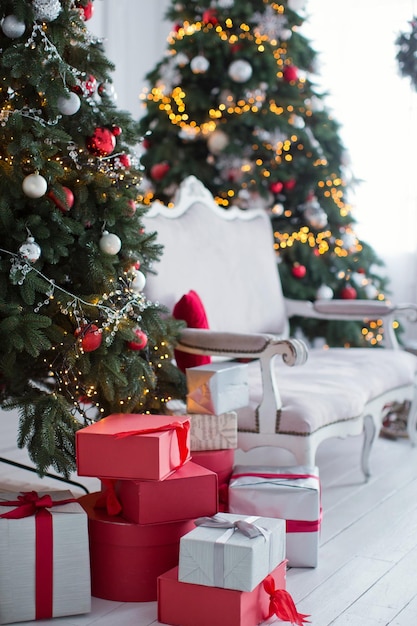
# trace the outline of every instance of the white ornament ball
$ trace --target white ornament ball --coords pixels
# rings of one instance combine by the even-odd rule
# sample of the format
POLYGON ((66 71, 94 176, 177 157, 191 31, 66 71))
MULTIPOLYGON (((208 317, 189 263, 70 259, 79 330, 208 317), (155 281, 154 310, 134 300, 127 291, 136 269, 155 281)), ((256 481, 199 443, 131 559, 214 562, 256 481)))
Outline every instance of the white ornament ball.
POLYGON ((19 251, 23 258, 33 263, 39 259, 41 255, 41 247, 37 244, 32 236, 29 236, 24 244, 20 245, 19 251))
POLYGON ((146 278, 144 274, 140 271, 136 271, 134 277, 130 283, 130 287, 133 291, 137 292, 141 292, 144 288, 146 283, 146 278))
POLYGON ((229 143, 229 138, 227 134, 223 131, 219 129, 214 130, 208 138, 207 143, 208 148, 211 153, 216 155, 221 153, 225 149, 229 143))
POLYGON ((1 26, 3 33, 8 37, 12 39, 18 38, 22 36, 26 29, 26 24, 20 21, 16 16, 12 15, 7 15, 3 20, 1 26))
POLYGON ((121 242, 120 238, 116 235, 107 231, 104 231, 102 236, 99 241, 99 246, 102 252, 111 255, 117 255, 121 248, 121 242))
POLYGON ((57 105, 60 112, 64 115, 74 115, 79 109, 81 105, 81 101, 78 95, 73 92, 69 92, 68 95, 59 97, 57 101, 57 105))
POLYGON ((44 177, 37 173, 33 173, 25 177, 22 183, 22 189, 26 196, 33 198, 39 198, 46 194, 47 188, 47 182, 44 177))
POLYGON ((32 0, 32 4, 34 12, 35 20, 37 20, 49 22, 55 20, 61 12, 62 8, 59 0, 32 0))
POLYGON ((205 73, 208 69, 210 64, 207 58, 201 55, 198 55, 191 60, 190 65, 191 69, 194 74, 201 74, 205 73))
POLYGON ((231 63, 228 69, 228 74, 231 79, 235 82, 239 83, 243 83, 247 81, 251 78, 252 74, 252 67, 248 61, 242 59, 238 59, 231 63))
POLYGON ((334 293, 330 286, 323 284, 317 289, 316 296, 316 298, 320 300, 331 300, 333 297, 334 293))

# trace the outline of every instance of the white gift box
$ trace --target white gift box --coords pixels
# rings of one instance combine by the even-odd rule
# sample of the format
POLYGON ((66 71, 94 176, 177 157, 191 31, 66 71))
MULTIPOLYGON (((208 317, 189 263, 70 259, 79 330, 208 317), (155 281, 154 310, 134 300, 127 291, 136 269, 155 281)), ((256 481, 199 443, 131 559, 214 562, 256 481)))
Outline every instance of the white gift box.
POLYGON ((180 545, 178 581, 250 592, 285 559, 285 521, 280 519, 219 513, 212 518, 201 518, 196 520, 197 527, 181 538, 180 545), (245 532, 253 533, 254 537, 249 537, 245 532), (201 519, 208 525, 199 525, 201 519))
POLYGON ((219 362, 186 369, 187 391, 187 411, 190 413, 218 415, 249 405, 248 365, 238 364, 227 362, 219 362))
MULTIPOLYGON (((219 415, 205 414, 189 414, 190 422, 190 451, 196 451, 213 450, 236 449, 238 433, 237 428, 237 413, 234 411, 230 411, 219 415)), ((172 400, 167 402, 167 407, 170 413, 174 415, 182 415, 186 414, 186 404, 179 400, 172 400)))
MULTIPOLYGON (((55 506, 42 510, 40 514, 14 519, 0 518, 0 624, 44 619, 45 608, 51 605, 52 613, 50 617, 59 617, 91 612, 91 604, 90 569, 87 514, 77 501, 56 506, 56 502, 73 498, 70 491, 49 492, 55 506), (46 570, 42 570, 42 563, 45 553, 52 557, 49 563, 52 569, 49 577, 45 574, 48 570, 48 558, 44 559, 46 570), (41 516, 49 517, 52 522, 52 529, 48 520, 44 527, 45 517, 41 516), (43 540, 42 548, 35 545, 43 540), (50 594, 44 590, 50 588, 50 594), (44 597, 38 598, 39 592, 44 597)), ((8 492, 0 492, 0 502, 17 501, 20 494, 8 492)), ((0 515, 17 509, 17 505, 9 506, 1 505, 0 515)), ((32 492, 40 497, 48 494, 32 492)))
POLYGON ((286 555, 289 567, 316 567, 318 562, 318 551, 321 520, 320 487, 318 467, 293 466, 287 467, 266 467, 237 465, 234 469, 229 485, 229 511, 236 514, 261 515, 281 518, 286 520, 286 555))

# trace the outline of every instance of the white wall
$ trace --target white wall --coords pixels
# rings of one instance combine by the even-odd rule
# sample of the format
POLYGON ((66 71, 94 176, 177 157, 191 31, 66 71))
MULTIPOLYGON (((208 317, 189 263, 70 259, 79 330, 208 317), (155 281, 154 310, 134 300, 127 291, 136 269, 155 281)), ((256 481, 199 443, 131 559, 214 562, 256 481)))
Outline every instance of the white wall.
POLYGON ((164 53, 166 46, 166 39, 172 24, 164 19, 165 12, 170 0, 94 0, 94 16, 86 23, 88 27, 94 34, 103 39, 106 55, 117 66, 113 75, 115 89, 117 94, 117 107, 130 111, 137 119, 142 112, 139 96, 145 85, 144 78, 147 72, 151 70, 164 53))

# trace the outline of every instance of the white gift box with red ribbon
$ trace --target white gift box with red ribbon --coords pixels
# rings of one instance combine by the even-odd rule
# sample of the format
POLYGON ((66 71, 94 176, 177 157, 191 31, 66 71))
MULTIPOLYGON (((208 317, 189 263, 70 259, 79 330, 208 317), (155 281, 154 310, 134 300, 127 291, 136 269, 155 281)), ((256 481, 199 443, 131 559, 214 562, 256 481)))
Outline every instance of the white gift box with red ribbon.
POLYGON ((219 513, 211 518, 198 518, 195 522, 197 527, 182 537, 180 543, 178 581, 202 585, 250 592, 285 559, 285 524, 284 520, 256 516, 235 515, 224 513, 219 513))
POLYGON ((219 415, 249 405, 248 368, 247 364, 239 364, 227 362, 218 362, 186 369, 187 391, 187 412, 190 413, 219 415))
POLYGON ((24 493, 0 492, 0 624, 53 618, 91 612, 91 588, 87 514, 69 491, 56 491, 49 494, 32 492, 24 493), (3 515, 15 516, 9 518, 3 515))
POLYGON ((266 467, 237 465, 234 469, 229 485, 229 512, 237 514, 258 515, 281 518, 286 520, 286 555, 289 567, 316 567, 318 563, 318 554, 321 519, 321 506, 319 472, 317 467, 294 466, 286 467, 266 467))

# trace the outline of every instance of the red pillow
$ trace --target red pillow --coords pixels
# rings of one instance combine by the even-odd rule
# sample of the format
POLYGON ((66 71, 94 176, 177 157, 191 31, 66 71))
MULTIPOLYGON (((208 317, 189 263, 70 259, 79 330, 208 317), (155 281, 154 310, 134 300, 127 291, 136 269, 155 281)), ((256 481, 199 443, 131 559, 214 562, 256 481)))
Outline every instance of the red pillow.
MULTIPOLYGON (((189 328, 197 328, 208 329, 209 326, 204 306, 198 294, 195 291, 191 290, 179 300, 174 307, 173 312, 173 317, 178 320, 183 320, 189 328)), ((204 355, 197 355, 184 352, 179 350, 174 351, 177 367, 185 373, 185 369, 211 363, 211 357, 204 355)))

